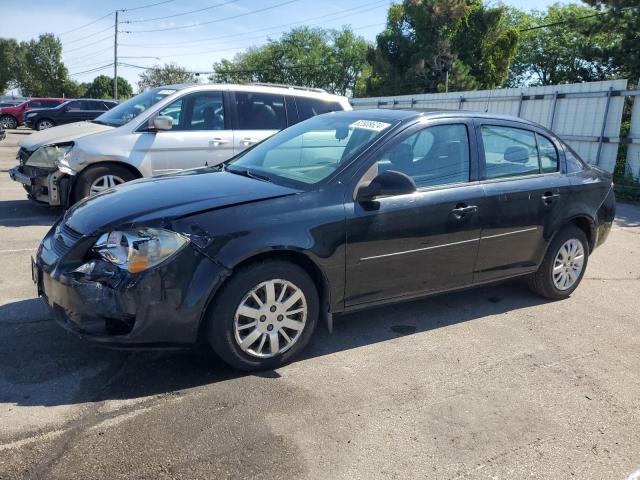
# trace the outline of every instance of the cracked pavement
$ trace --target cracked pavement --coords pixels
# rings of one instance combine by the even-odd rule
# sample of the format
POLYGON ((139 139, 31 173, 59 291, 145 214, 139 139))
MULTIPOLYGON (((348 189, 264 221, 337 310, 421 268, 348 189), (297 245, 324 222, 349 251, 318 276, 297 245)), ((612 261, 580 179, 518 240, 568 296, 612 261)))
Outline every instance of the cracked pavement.
POLYGON ((569 300, 548 303, 532 294, 518 281, 337 317, 332 336, 320 327, 301 360, 278 370, 253 376, 233 371, 207 352, 183 353, 124 352, 101 349, 85 343, 56 326, 36 294, 30 278, 29 259, 49 226, 60 212, 31 204, 5 171, 15 164, 16 142, 27 131, 17 131, 0 143, 0 410, 0 479, 154 479, 271 478, 355 479, 396 478, 479 479, 624 479, 640 468, 640 206, 619 204, 617 221, 607 243, 591 256, 585 280, 569 300))

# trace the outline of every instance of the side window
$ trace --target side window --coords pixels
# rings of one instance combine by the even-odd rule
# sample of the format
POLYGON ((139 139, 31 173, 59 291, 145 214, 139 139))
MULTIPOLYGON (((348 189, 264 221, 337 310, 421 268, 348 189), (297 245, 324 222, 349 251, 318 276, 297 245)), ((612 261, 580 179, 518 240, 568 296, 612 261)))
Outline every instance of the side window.
POLYGON ((220 130, 224 129, 224 114, 223 97, 221 92, 209 92, 205 93, 190 95, 176 100, 159 111, 158 115, 171 117, 173 121, 172 131, 197 131, 220 130))
POLYGON ((567 145, 563 144, 566 162, 567 169, 567 173, 573 173, 581 171, 585 169, 584 163, 576 153, 567 145))
POLYGON ((212 92, 205 94, 197 95, 192 97, 188 97, 186 102, 187 106, 187 112, 189 115, 187 130, 224 130, 224 115, 223 96, 221 92, 212 92))
POLYGON ((50 108, 55 107, 60 104, 59 103, 55 101, 47 100, 49 101, 42 101, 41 104, 43 108, 50 108))
POLYGON ((343 110, 342 106, 337 102, 330 102, 312 98, 300 97, 296 97, 296 100, 298 111, 300 121, 305 120, 314 116, 334 111, 339 111, 343 110))
POLYGON ((167 116, 172 118, 173 123, 173 127, 179 127, 180 123, 182 108, 182 99, 178 99, 162 109, 158 112, 158 116, 167 116))
POLYGON ((73 101, 68 104, 66 108, 69 111, 78 111, 83 109, 81 103, 83 102, 79 101, 73 101))
POLYGON ((468 134, 466 126, 461 124, 448 124, 429 127, 414 133, 402 142, 386 152, 378 162, 378 173, 390 170, 401 172, 413 178, 418 188, 423 188, 469 181, 470 159, 468 134))
POLYGON ((35 100, 28 103, 28 107, 33 109, 34 108, 42 108, 43 106, 41 101, 35 101, 35 100))
POLYGON ((540 172, 535 136, 533 132, 516 128, 493 126, 482 126, 481 131, 486 163, 486 175, 488 179, 535 174, 540 172))
POLYGON ((238 129, 243 130, 283 130, 287 125, 286 114, 284 100, 284 96, 280 95, 251 92, 235 92, 236 108, 238 119, 238 129))
POLYGON ((538 142, 538 151, 539 149, 541 168, 543 173, 549 173, 558 171, 559 162, 558 153, 554 144, 547 138, 536 133, 536 137, 538 142))

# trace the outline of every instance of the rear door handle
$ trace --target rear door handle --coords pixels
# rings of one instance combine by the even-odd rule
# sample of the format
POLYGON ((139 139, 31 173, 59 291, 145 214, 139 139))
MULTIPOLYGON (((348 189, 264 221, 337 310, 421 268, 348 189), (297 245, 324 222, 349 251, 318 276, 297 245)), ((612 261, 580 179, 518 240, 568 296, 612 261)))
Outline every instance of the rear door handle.
POLYGON ((451 212, 457 219, 460 219, 464 217, 469 214, 477 212, 478 208, 476 205, 459 205, 461 206, 456 206, 456 208, 452 209, 451 212))
POLYGON ((229 141, 222 138, 213 138, 213 139, 209 141, 210 146, 214 146, 215 147, 229 143, 229 141))
POLYGON ((253 138, 247 137, 246 137, 241 140, 242 147, 243 146, 249 146, 259 142, 259 140, 253 138))
POLYGON ((556 193, 549 192, 545 192, 541 197, 542 202, 546 205, 549 205, 555 201, 555 199, 559 197, 560 195, 556 193))

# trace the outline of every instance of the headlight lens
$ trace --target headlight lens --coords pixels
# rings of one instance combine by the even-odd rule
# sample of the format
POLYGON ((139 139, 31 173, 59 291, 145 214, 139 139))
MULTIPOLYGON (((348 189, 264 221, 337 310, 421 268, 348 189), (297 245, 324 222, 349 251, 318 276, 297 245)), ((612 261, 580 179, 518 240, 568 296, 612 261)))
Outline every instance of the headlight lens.
POLYGON ((37 149, 29 158, 26 163, 26 165, 46 168, 55 168, 58 161, 62 159, 67 152, 72 148, 73 144, 62 144, 58 145, 53 145, 43 146, 37 149))
POLYGON ((180 251, 189 241, 185 236, 165 229, 143 228, 133 229, 134 230, 114 231, 103 234, 95 244, 94 249, 103 259, 131 273, 138 273, 160 264, 180 251))

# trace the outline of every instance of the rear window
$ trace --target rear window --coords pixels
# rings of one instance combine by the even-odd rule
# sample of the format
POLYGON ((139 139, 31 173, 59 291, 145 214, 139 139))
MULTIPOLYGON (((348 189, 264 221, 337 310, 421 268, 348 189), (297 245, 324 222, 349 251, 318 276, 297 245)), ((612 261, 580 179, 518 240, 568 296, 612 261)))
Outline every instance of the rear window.
POLYGON ((340 103, 333 101, 326 101, 318 99, 301 97, 296 97, 296 102, 300 121, 305 120, 314 116, 335 111, 342 111, 343 109, 340 103))

